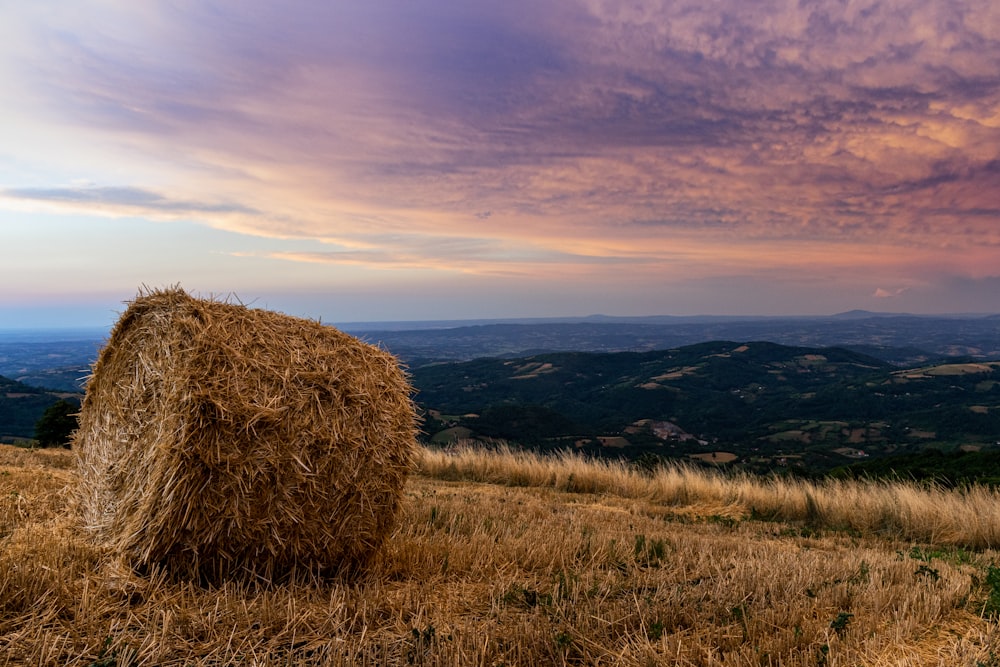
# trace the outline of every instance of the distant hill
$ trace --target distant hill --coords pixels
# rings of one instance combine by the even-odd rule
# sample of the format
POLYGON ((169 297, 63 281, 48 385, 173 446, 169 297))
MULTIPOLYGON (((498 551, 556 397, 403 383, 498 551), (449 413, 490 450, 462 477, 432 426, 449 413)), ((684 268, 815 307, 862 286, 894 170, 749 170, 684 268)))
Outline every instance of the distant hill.
POLYGON ((1000 488, 1000 450, 982 451, 971 451, 957 450, 945 452, 935 448, 928 448, 919 452, 855 462, 831 471, 831 476, 842 479, 886 479, 896 481, 918 481, 929 482, 948 487, 955 487, 977 483, 1000 488))
POLYGON ((102 332, 95 330, 53 330, 49 331, 10 331, 0 332, 0 375, 37 387, 68 392, 82 392, 84 380, 104 343, 102 332))
POLYGON ((79 402, 80 394, 53 392, 37 388, 0 376, 0 439, 23 438, 33 438, 35 425, 46 409, 61 398, 79 402))
POLYGON ((833 314, 832 319, 844 320, 849 319, 862 319, 886 317, 916 317, 905 313, 897 313, 877 312, 859 309, 833 314))
MULTIPOLYGON (((826 317, 651 316, 647 317, 618 317, 599 315, 575 318, 534 318, 502 320, 459 320, 414 322, 350 323, 337 326, 365 340, 383 346, 413 368, 434 362, 471 360, 486 357, 515 358, 550 352, 638 352, 670 349, 715 340, 764 341, 798 347, 843 347, 903 367, 930 363, 961 355, 983 360, 1000 359, 1000 316, 957 315, 923 316, 865 311, 851 311, 826 317)), ((26 332, 0 331, 0 374, 34 386, 78 392, 105 339, 107 331, 62 331, 26 332)))
POLYGON ((431 329, 353 330, 354 334, 385 347, 413 366, 440 361, 469 360, 484 357, 518 357, 536 353, 565 351, 608 352, 662 350, 714 340, 755 340, 802 347, 842 347, 859 351, 900 366, 916 365, 955 356, 964 355, 982 359, 1000 359, 1000 318, 983 316, 921 316, 854 311, 831 317, 795 318, 587 318, 577 321, 529 321, 518 323, 488 323, 431 329))
POLYGON ((652 352, 596 353, 549 353, 514 359, 486 359, 421 366, 412 370, 418 403, 431 415, 426 428, 429 437, 457 428, 462 435, 502 438, 539 448, 577 447, 596 453, 636 456, 646 453, 683 456, 721 451, 734 453, 745 463, 771 467, 782 462, 824 469, 858 459, 928 446, 990 448, 1000 439, 1000 362, 935 364, 905 371, 875 357, 840 348, 809 348, 761 342, 711 342, 652 352))

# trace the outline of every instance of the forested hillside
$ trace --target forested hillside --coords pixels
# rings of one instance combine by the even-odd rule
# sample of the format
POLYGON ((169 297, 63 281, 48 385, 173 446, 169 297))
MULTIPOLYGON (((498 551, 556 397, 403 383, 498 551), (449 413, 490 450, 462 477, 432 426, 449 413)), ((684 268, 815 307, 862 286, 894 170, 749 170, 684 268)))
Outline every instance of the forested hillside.
POLYGON ((33 438, 36 423, 48 407, 65 397, 71 400, 80 400, 78 395, 58 393, 34 387, 0 376, 0 441, 11 441, 21 438, 33 438))
POLYGON ((602 354, 574 353, 545 354, 513 360, 488 359, 425 366, 412 370, 419 404, 428 412, 427 435, 441 443, 461 437, 500 438, 541 449, 570 447, 598 454, 633 457, 651 453, 666 456, 701 456, 709 461, 735 458, 748 467, 789 466, 823 470, 873 456, 922 450, 926 447, 980 449, 994 447, 1000 438, 1000 363, 956 359, 924 368, 900 369, 876 358, 842 349, 793 347, 767 343, 712 342, 664 351, 602 354))

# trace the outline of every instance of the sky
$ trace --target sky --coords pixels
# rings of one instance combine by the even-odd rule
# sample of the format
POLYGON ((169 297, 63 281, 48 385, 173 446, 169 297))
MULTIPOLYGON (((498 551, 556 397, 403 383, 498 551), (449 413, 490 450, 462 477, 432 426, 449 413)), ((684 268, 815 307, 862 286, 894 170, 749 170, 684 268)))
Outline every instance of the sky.
POLYGON ((110 325, 138 290, 179 284, 189 291, 331 322, 606 315, 820 315, 855 309, 911 313, 1000 312, 1000 4, 992 0, 482 0, 373 0, 369 2, 154 0, 0 0, 0 327, 110 325))

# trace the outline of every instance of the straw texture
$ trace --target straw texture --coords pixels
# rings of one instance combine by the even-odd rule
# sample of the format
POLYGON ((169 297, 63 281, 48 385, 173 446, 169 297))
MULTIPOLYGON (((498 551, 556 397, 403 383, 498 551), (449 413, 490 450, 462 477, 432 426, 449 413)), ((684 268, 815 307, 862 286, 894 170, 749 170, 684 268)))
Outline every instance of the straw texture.
POLYGON ((157 564, 181 575, 218 581, 247 573, 269 580, 297 572, 355 572, 369 564, 392 528, 415 448, 415 418, 408 379, 392 355, 326 325, 240 305, 193 298, 177 288, 140 293, 121 317, 92 371, 73 444, 81 475, 79 506, 83 523, 96 539, 139 570, 157 564))

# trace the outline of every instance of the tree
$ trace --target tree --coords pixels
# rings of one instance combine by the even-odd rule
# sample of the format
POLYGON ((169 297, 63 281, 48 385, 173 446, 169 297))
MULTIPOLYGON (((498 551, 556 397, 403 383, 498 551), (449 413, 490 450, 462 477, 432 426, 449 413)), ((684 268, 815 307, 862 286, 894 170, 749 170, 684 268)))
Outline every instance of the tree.
POLYGON ((60 446, 69 446, 70 437, 78 426, 77 414, 79 406, 71 402, 61 399, 46 409, 42 417, 35 424, 35 437, 41 447, 60 446))

